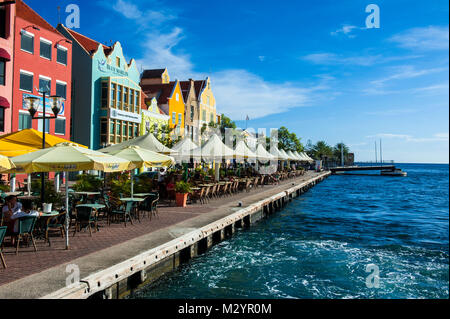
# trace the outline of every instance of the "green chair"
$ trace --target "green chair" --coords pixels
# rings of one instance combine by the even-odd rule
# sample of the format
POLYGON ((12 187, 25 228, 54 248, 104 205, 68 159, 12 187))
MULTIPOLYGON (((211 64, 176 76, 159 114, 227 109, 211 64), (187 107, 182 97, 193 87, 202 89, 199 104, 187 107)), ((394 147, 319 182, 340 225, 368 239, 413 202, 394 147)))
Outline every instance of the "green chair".
POLYGON ((57 217, 49 219, 48 219, 47 223, 45 227, 45 239, 48 243, 50 247, 52 245, 51 244, 49 236, 49 230, 58 230, 60 233, 62 238, 64 238, 65 234, 64 230, 65 230, 66 215, 66 211, 62 210, 57 217))
POLYGON ((2 262, 4 268, 6 269, 7 267, 2 251, 2 246, 4 238, 6 234, 7 228, 5 225, 4 227, 0 227, 0 258, 2 262))
POLYGON ((18 229, 19 229, 18 233, 14 233, 15 236, 17 236, 16 253, 17 256, 19 248, 20 242, 24 236, 30 237, 34 248, 35 252, 37 252, 37 249, 33 235, 33 234, 37 219, 37 217, 33 216, 26 216, 28 217, 23 217, 18 219, 19 226, 18 229))
POLYGON ((108 226, 109 224, 110 226, 112 217, 113 217, 117 216, 122 217, 122 221, 123 221, 126 228, 127 224, 127 220, 128 218, 130 222, 133 226, 133 224, 131 215, 135 206, 135 202, 128 202, 124 205, 123 205, 118 209, 112 209, 108 219, 108 226))
POLYGON ((150 214, 150 218, 151 220, 152 216, 158 216, 158 210, 157 206, 159 201, 159 194, 157 193, 152 193, 152 194, 145 198, 145 200, 142 204, 142 206, 141 210, 150 214))
POLYGON ((75 222, 75 228, 73 236, 75 236, 78 229, 81 231, 81 227, 85 227, 89 229, 90 236, 92 237, 92 227, 90 226, 94 225, 95 227, 95 231, 98 231, 97 217, 93 214, 93 208, 89 207, 78 207, 75 222))

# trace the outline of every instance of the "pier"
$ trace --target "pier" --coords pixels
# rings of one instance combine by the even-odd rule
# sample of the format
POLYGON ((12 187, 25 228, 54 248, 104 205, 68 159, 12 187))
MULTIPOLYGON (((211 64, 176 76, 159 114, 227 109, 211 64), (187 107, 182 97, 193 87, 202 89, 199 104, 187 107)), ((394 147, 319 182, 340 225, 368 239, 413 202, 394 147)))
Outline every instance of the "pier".
POLYGON ((121 229, 115 229, 114 236, 105 228, 91 238, 86 234, 80 234, 72 251, 61 250, 41 253, 23 252, 7 271, 0 273, 0 298, 86 299, 90 298, 111 299, 120 299, 155 281, 163 275, 176 269, 182 264, 202 254, 214 245, 230 237, 239 230, 248 227, 281 209, 294 198, 306 192, 329 176, 332 172, 308 172, 306 175, 285 181, 277 185, 265 186, 246 194, 241 194, 235 197, 214 201, 206 205, 193 205, 185 209, 170 207, 160 209, 161 220, 144 221, 138 225, 121 229), (67 286, 65 281, 73 275, 79 275, 79 280, 67 286), (30 265, 38 265, 30 270, 30 265), (243 202, 240 208, 238 202, 243 202))

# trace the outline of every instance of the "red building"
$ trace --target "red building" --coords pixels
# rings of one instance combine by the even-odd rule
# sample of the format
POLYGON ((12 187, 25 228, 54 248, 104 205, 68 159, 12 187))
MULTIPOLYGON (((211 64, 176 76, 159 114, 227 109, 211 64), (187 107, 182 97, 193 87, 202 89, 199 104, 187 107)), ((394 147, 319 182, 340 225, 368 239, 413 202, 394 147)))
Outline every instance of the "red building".
POLYGON ((13 48, 14 44, 14 28, 15 4, 11 2, 7 2, 3 0, 0 0, 0 135, 11 133, 11 116, 13 72, 13 60, 14 52, 13 48))
MULTIPOLYGON (((70 140, 71 100, 72 43, 21 0, 16 0, 16 8, 14 54, 14 68, 12 114, 12 132, 30 128, 42 131, 43 127, 43 120, 32 120, 25 103, 24 98, 30 96, 43 98, 39 92, 44 90, 48 92, 47 96, 56 95, 65 98, 58 119, 46 120, 46 133, 70 140)), ((47 116, 53 116, 48 99, 47 100, 47 116)), ((37 115, 42 116, 42 101, 40 111, 37 115)))

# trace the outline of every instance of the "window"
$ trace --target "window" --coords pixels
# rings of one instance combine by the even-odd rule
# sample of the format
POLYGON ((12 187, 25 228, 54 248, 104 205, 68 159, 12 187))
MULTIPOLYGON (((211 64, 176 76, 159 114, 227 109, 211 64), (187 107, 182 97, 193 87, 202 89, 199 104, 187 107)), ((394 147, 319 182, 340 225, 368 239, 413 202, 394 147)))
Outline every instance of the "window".
POLYGON ((176 114, 177 113, 173 112, 172 117, 172 123, 175 124, 176 124, 176 114))
POLYGON ((210 103, 210 98, 208 95, 207 100, 207 104, 209 107, 210 103))
POLYGON ((139 136, 139 126, 138 124, 134 124, 134 136, 137 137, 139 136))
POLYGON ((128 127, 129 133, 129 137, 131 138, 133 134, 133 126, 131 123, 128 127))
POLYGON ((207 111, 203 110, 202 115, 202 120, 205 121, 206 121, 206 112, 207 111))
POLYGON ((212 112, 210 115, 210 122, 215 122, 214 119, 214 115, 212 112))
POLYGON ((40 76, 39 79, 39 92, 44 92, 48 94, 50 94, 51 88, 51 79, 48 79, 50 78, 40 76))
POLYGON ((119 108, 122 109, 122 86, 119 85, 118 87, 117 94, 117 100, 119 108))
POLYGON ((24 113, 19 113, 19 130, 21 130, 28 129, 32 127, 31 116, 30 114, 24 113))
MULTIPOLYGON (((45 133, 49 133, 50 121, 51 120, 47 119, 45 121, 45 133)), ((43 122, 43 120, 38 120, 38 131, 43 132, 43 126, 42 128, 43 122)))
POLYGON ((120 121, 117 121, 116 128, 116 133, 117 135, 121 135, 121 132, 122 126, 120 121))
POLYGON ((116 57, 116 65, 119 69, 120 67, 120 58, 118 57, 116 57))
POLYGON ((102 84, 101 91, 102 89, 101 96, 101 107, 103 108, 107 108, 108 106, 108 96, 109 94, 108 89, 109 83, 107 82, 102 82, 102 84))
POLYGON ((30 53, 34 53, 34 35, 23 30, 22 29, 21 36, 21 49, 30 53))
POLYGON ((56 119, 55 122, 55 134, 58 134, 65 135, 66 131, 66 120, 64 119, 56 119))
POLYGON ((5 116, 5 109, 2 107, 0 107, 0 132, 4 132, 5 116))
POLYGON ((6 7, 0 6, 0 37, 2 38, 6 38, 6 7))
POLYGON ((124 109, 127 110, 128 110, 128 88, 125 87, 124 90, 124 109))
POLYGON ((64 65, 67 65, 67 49, 63 47, 58 46, 57 51, 57 62, 64 65))
POLYGON ((191 105, 191 110, 190 114, 191 122, 195 121, 194 120, 194 107, 195 106, 191 105))
POLYGON ((65 83, 57 81, 56 84, 56 95, 61 97, 65 99, 66 99, 67 85, 65 83))
MULTIPOLYGON (((126 136, 127 134, 127 130, 128 132, 127 128, 127 124, 125 122, 123 125, 123 134, 121 135, 126 136)), ((129 125, 131 125, 130 123, 129 125)))
POLYGON ((33 74, 31 73, 21 71, 20 74, 20 90, 31 92, 33 91, 33 74))
POLYGON ((182 113, 178 114, 178 125, 181 126, 182 124, 182 114, 180 114, 182 113))
POLYGON ((5 61, 0 59, 0 85, 2 85, 4 86, 6 81, 5 79, 6 75, 5 73, 6 63, 5 61))
POLYGON ((111 107, 115 107, 116 93, 116 84, 112 84, 111 91, 111 107))
POLYGON ((113 120, 110 122, 110 134, 114 134, 115 130, 115 124, 113 120))
POLYGON ((176 100, 178 103, 179 99, 179 94, 177 92, 176 96, 176 100))
POLYGON ((52 52, 52 44, 51 42, 41 38, 40 43, 40 56, 49 60, 51 60, 52 52))

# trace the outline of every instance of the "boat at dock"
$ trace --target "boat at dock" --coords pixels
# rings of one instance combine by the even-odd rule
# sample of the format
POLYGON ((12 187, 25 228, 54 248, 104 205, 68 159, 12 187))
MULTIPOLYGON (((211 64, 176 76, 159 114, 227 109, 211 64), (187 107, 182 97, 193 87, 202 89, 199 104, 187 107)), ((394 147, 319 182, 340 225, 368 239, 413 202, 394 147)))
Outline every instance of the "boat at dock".
POLYGON ((382 170, 380 174, 380 175, 385 176, 390 176, 405 177, 407 176, 407 172, 405 172, 400 169, 396 169, 394 170, 382 170))

